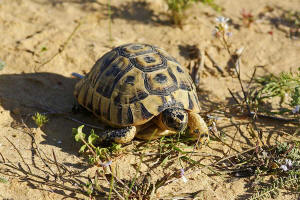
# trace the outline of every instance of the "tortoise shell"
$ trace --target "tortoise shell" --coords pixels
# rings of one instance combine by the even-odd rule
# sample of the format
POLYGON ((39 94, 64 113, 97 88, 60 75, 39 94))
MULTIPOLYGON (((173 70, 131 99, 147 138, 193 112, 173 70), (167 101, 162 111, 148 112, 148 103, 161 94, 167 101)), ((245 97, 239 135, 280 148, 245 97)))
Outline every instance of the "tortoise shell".
POLYGON ((115 127, 122 127, 132 125, 141 125, 152 119, 166 109, 172 107, 179 107, 197 113, 200 111, 199 103, 194 84, 186 69, 182 67, 176 60, 165 51, 157 47, 146 44, 133 43, 117 47, 104 55, 96 62, 89 73, 76 84, 74 94, 79 104, 92 112, 103 121, 115 127))

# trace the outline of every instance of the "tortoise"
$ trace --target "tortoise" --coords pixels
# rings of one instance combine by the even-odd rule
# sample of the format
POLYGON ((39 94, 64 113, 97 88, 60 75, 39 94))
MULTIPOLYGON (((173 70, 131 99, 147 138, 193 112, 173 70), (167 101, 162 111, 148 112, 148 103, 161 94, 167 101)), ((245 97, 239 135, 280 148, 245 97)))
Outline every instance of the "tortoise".
POLYGON ((148 44, 136 43, 130 43, 115 48, 110 51, 97 60, 89 73, 76 83, 74 91, 74 95, 78 103, 86 109, 90 111, 103 122, 113 129, 100 133, 100 141, 112 141, 118 143, 126 143, 130 141, 135 137, 140 139, 149 140, 178 133, 188 128, 192 138, 206 138, 202 136, 208 135, 208 129, 206 124, 199 114, 200 108, 195 86, 187 70, 181 66, 177 60, 162 49, 148 44))

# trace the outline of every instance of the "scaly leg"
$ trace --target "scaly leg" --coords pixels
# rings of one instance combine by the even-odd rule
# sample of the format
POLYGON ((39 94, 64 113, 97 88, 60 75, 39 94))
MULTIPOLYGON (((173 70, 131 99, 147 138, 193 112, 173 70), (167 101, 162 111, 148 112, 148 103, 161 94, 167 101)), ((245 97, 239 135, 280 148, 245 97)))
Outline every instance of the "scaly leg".
POLYGON ((110 142, 112 141, 118 143, 127 143, 129 142, 135 137, 136 133, 136 127, 134 126, 129 126, 127 127, 118 129, 114 129, 106 131, 100 134, 99 135, 99 140, 102 142, 110 142))
POLYGON ((209 130, 205 122, 199 114, 195 113, 189 112, 188 119, 188 124, 189 132, 192 137, 196 139, 200 138, 200 141, 202 144, 208 141, 209 137, 209 130))

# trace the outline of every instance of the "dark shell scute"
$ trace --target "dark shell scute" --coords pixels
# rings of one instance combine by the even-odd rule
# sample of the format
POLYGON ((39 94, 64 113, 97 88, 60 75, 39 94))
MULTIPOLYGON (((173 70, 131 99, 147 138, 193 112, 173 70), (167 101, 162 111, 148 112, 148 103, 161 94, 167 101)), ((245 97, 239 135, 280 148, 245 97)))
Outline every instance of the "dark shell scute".
POLYGON ((167 76, 163 74, 159 73, 161 74, 157 74, 154 78, 155 81, 159 83, 163 83, 167 82, 167 76))
POLYGON ((179 73, 184 73, 184 72, 178 65, 176 68, 179 73))
POLYGON ((193 88, 189 85, 184 83, 180 83, 180 87, 179 88, 184 90, 191 91, 192 89, 193 88))
POLYGON ((134 50, 138 50, 144 48, 140 45, 134 45, 130 47, 132 48, 130 49, 134 50))
POLYGON ((129 103, 131 104, 138 101, 145 99, 148 95, 146 92, 140 91, 139 91, 136 96, 135 96, 131 98, 130 97, 129 103))
POLYGON ((150 56, 145 56, 144 58, 145 62, 150 63, 152 63, 156 61, 156 59, 150 56))
POLYGON ((128 107, 127 118, 128 122, 127 120, 127 124, 132 124, 133 122, 133 115, 132 111, 130 107, 128 107))
POLYGON ((191 99, 190 94, 188 94, 189 105, 189 109, 192 110, 194 107, 193 101, 191 99))
POLYGON ((152 117, 154 115, 148 111, 142 103, 140 103, 141 110, 142 116, 144 119, 148 119, 152 117))

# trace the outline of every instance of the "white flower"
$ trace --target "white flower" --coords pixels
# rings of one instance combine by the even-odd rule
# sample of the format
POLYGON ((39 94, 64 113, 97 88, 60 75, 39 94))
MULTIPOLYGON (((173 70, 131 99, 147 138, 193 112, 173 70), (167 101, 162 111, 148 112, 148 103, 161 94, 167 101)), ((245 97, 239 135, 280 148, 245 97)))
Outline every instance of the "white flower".
POLYGON ((231 32, 227 32, 228 28, 228 24, 226 23, 231 19, 227 18, 226 18, 222 16, 220 16, 215 19, 217 23, 215 27, 212 32, 213 36, 217 37, 224 36, 231 37, 232 35, 232 33, 231 32))
POLYGON ((222 16, 220 16, 215 19, 216 21, 216 22, 223 24, 226 24, 229 20, 230 19, 222 16))
POLYGON ((184 176, 182 176, 182 179, 185 184, 187 181, 188 181, 186 177, 184 176))
POLYGON ((216 18, 216 22, 218 23, 219 29, 224 29, 226 31, 228 28, 228 24, 227 23, 229 20, 229 18, 226 18, 222 16, 216 18))
POLYGON ((180 174, 183 181, 185 183, 188 181, 186 177, 184 176, 184 172, 185 173, 183 168, 180 169, 180 174))
POLYGON ((293 166, 293 164, 291 160, 289 159, 284 160, 286 161, 285 165, 281 165, 280 167, 283 171, 287 171, 291 169, 293 166))
POLYGON ((284 171, 288 171, 288 169, 286 165, 281 165, 280 168, 284 171))
POLYGON ((300 109, 300 105, 297 105, 292 111, 293 114, 299 113, 300 109))
POLYGON ((288 168, 292 168, 293 165, 291 160, 290 159, 286 159, 286 165, 288 168))
POLYGON ((111 160, 105 163, 100 163, 101 166, 106 167, 107 167, 112 164, 112 161, 111 160))

